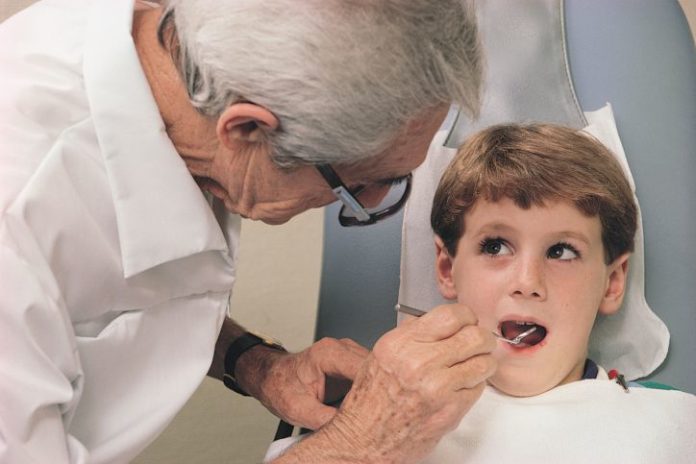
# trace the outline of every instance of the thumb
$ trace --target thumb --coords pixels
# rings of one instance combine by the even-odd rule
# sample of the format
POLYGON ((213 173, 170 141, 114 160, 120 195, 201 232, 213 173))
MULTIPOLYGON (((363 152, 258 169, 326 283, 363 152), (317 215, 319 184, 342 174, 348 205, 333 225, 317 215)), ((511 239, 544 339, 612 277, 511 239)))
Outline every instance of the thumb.
POLYGON ((322 371, 331 376, 353 380, 357 374, 368 355, 370 351, 349 339, 343 339, 334 347, 334 352, 327 356, 322 357, 320 361, 322 371))
POLYGON ((316 430, 331 420, 337 414, 337 409, 323 404, 315 400, 313 402, 306 396, 297 406, 299 410, 303 410, 304 421, 292 422, 299 426, 312 430, 316 430))

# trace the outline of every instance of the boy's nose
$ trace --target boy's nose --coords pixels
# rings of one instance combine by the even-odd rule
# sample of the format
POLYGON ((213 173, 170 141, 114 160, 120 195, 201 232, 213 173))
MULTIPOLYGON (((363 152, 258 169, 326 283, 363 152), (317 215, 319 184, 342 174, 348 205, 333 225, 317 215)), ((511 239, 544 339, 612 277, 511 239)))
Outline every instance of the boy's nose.
POLYGON ((546 299, 547 295, 543 259, 529 258, 522 257, 516 269, 512 291, 512 295, 517 297, 530 298, 542 300, 546 299))

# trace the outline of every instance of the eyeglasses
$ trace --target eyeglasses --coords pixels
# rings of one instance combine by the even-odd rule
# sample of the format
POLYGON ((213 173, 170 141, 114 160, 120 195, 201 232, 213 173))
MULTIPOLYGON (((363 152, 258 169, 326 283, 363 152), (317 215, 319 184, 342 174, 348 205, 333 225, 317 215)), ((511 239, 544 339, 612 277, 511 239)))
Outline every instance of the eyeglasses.
POLYGON ((331 166, 327 164, 315 166, 332 190, 338 200, 343 203, 338 219, 340 224, 345 227, 371 225, 391 216, 401 210, 410 195, 411 189, 412 174, 410 173, 403 178, 397 180, 389 186, 389 191, 375 208, 365 208, 360 202, 357 197, 369 187, 362 187, 351 192, 331 166))

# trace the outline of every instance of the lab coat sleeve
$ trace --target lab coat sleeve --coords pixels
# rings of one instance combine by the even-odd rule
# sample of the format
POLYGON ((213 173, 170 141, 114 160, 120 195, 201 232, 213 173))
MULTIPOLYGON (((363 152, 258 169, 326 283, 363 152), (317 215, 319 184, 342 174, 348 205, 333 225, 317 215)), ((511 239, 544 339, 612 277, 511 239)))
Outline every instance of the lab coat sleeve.
POLYGON ((87 449, 75 438, 67 433, 71 416, 81 394, 82 376, 72 325, 47 264, 30 262, 6 242, 6 234, 0 245, 0 463, 82 463, 88 460, 87 449))

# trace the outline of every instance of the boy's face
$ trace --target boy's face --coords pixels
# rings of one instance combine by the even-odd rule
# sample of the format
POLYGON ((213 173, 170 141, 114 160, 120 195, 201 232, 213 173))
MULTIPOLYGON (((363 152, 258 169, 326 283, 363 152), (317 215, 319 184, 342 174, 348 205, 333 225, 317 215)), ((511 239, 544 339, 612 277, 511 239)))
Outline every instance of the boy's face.
POLYGON ((561 201, 547 202, 544 207, 533 206, 527 210, 517 207, 512 200, 503 199, 495 203, 479 200, 465 216, 465 232, 458 242, 456 257, 450 258, 438 237, 436 265, 440 290, 446 298, 455 299, 471 308, 478 316, 480 325, 511 338, 525 330, 525 326, 516 323, 538 324, 537 333, 546 334, 538 344, 514 346, 500 341, 494 355, 499 363, 497 373, 488 380, 497 389, 514 396, 530 396, 542 393, 558 385, 581 379, 586 356, 589 336, 597 313, 610 314, 618 311, 624 294, 628 254, 621 256, 609 265, 605 265, 600 218, 585 216, 572 203, 561 201))

